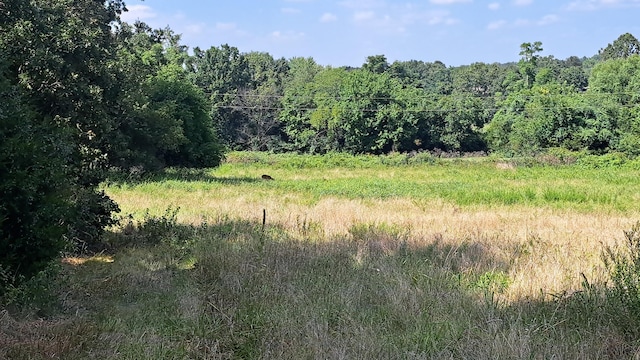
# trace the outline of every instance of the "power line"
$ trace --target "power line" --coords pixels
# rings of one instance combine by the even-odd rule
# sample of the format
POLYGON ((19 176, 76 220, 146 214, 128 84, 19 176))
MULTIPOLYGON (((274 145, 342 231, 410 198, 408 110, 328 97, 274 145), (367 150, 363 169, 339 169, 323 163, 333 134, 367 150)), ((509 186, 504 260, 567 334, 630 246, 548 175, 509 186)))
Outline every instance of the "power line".
POLYGON ((341 101, 357 101, 364 100, 387 101, 427 100, 437 100, 441 98, 456 99, 493 99, 497 101, 508 99, 511 96, 521 100, 547 98, 573 98, 577 97, 594 98, 602 98, 627 96, 631 97, 636 96, 640 98, 640 92, 620 92, 612 93, 590 92, 584 92, 568 94, 534 94, 530 95, 520 94, 508 94, 500 96, 492 95, 452 94, 426 94, 409 98, 385 96, 384 97, 376 96, 325 96, 311 95, 285 94, 270 95, 243 93, 223 93, 203 92, 208 96, 244 98, 275 99, 300 99, 310 101, 324 101, 328 100, 341 101))
MULTIPOLYGON (((422 108, 417 109, 401 108, 377 108, 375 109, 369 108, 347 107, 343 108, 333 107, 329 108, 315 107, 295 107, 291 108, 283 107, 255 106, 216 105, 215 108, 220 109, 241 110, 264 111, 276 111, 281 112, 285 110, 304 112, 308 112, 320 110, 325 110, 329 112, 336 110, 348 111, 375 112, 391 112, 414 113, 455 113, 469 111, 478 113, 487 112, 496 112, 506 109, 497 107, 492 108, 484 107, 471 108, 463 107, 432 109, 422 108)), ((527 111, 536 111, 574 110, 584 112, 590 112, 595 110, 594 108, 584 107, 556 106, 544 107, 533 106, 535 107, 527 107, 523 108, 522 112, 527 111)), ((617 109, 625 108, 629 109, 640 105, 616 105, 617 109)))
MULTIPOLYGON (((550 99, 561 102, 569 99, 573 100, 580 99, 591 101, 625 96, 630 97, 640 97, 640 92, 618 92, 614 93, 596 92, 585 92, 566 94, 506 94, 502 96, 480 96, 469 94, 425 94, 408 98, 385 96, 330 96, 299 94, 263 94, 249 93, 239 89, 237 93, 224 93, 204 92, 211 97, 229 98, 224 104, 214 104, 214 108, 242 111, 255 111, 280 112, 284 111, 311 112, 320 110, 324 111, 385 112, 389 111, 405 113, 433 113, 490 112, 495 113, 501 110, 509 110, 508 106, 504 107, 472 106, 437 107, 425 106, 425 102, 431 101, 429 105, 438 106, 438 99, 450 99, 459 101, 492 99, 499 103, 511 99, 518 103, 550 99), (286 100, 292 100, 298 103, 308 103, 312 106, 267 105, 233 104, 234 101, 242 101, 243 99, 249 102, 276 102, 281 104, 286 100), (382 102, 379 107, 372 108, 357 106, 362 102, 382 102), (329 102, 330 104, 311 105, 319 102, 329 102), (345 106, 345 102, 356 105, 345 106)), ((552 111, 573 110, 581 112, 587 112, 598 111, 592 106, 587 106, 580 104, 576 106, 557 104, 550 106, 535 106, 524 104, 521 111, 552 111)), ((640 106, 640 104, 629 103, 623 104, 611 104, 617 109, 626 109, 640 106)))

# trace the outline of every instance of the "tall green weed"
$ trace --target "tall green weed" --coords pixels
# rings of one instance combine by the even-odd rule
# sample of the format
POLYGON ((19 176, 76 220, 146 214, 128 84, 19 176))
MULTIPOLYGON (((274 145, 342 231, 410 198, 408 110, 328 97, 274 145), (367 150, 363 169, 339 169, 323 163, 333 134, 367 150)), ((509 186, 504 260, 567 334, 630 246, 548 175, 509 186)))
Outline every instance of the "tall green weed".
POLYGON ((610 276, 612 284, 607 293, 609 301, 609 305, 613 307, 612 313, 614 322, 622 331, 635 337, 640 334, 640 222, 638 222, 629 230, 624 232, 625 238, 624 246, 616 247, 607 247, 603 255, 603 259, 610 276))
POLYGON ((429 152, 399 153, 392 153, 385 155, 366 155, 368 154, 355 155, 344 153, 329 153, 321 155, 305 155, 289 153, 279 154, 272 154, 257 152, 235 152, 227 155, 226 160, 226 164, 242 164, 252 166, 262 165, 280 169, 312 169, 345 168, 355 169, 378 168, 384 166, 401 166, 425 164, 431 164, 436 163, 437 158, 429 152))

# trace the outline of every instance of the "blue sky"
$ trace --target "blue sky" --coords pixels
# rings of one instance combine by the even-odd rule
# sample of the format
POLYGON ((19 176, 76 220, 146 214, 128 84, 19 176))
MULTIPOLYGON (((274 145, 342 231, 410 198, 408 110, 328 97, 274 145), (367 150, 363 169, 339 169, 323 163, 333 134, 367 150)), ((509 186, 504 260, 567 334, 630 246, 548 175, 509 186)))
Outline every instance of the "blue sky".
POLYGON ((142 20, 155 28, 168 26, 181 35, 185 46, 205 48, 227 44, 237 47, 241 52, 258 51, 268 52, 276 58, 313 57, 319 64, 335 66, 361 66, 369 55, 385 55, 389 61, 421 60, 426 62, 441 61, 449 66, 467 65, 477 61, 488 63, 518 61, 521 43, 542 41, 544 51, 540 54, 563 59, 572 56, 591 56, 627 31, 640 39, 640 0, 421 0, 231 0, 227 1, 199 0, 154 0, 138 1, 128 0, 127 5, 130 11, 122 16, 125 21, 142 20))

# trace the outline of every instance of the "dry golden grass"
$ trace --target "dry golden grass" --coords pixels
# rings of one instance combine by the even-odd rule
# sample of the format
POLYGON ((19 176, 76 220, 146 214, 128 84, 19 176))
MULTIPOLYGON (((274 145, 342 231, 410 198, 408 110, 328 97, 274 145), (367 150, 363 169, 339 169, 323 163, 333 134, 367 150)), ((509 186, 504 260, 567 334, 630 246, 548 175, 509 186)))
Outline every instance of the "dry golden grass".
POLYGON ((595 359, 639 358, 640 346, 610 319, 619 308, 609 302, 602 287, 584 287, 582 274, 593 284, 605 279, 601 256, 603 248, 623 240, 623 233, 637 221, 640 212, 634 210, 636 183, 633 172, 614 174, 594 171, 572 178, 572 169, 502 169, 493 164, 469 166, 465 162, 454 166, 292 169, 285 166, 269 169, 261 165, 228 165, 207 173, 170 174, 156 181, 115 183, 104 188, 134 220, 111 233, 113 250, 108 256, 66 259, 62 265, 65 281, 53 286, 64 310, 60 317, 39 322, 28 316, 24 321, 0 312, 0 358, 8 353, 23 358, 45 358, 56 352, 66 358, 174 359, 179 358, 339 359, 566 358, 595 359), (597 197, 603 189, 613 190, 618 198, 597 197), (431 197, 421 193, 424 188, 440 192, 431 197), (267 172, 277 180, 264 181, 259 177, 267 172), (41 330, 28 330, 37 323, 41 330))
POLYGON ((54 319, 40 319, 25 321, 19 321, 14 318, 4 309, 0 314, 0 359, 19 359, 28 358, 57 359, 62 355, 82 351, 86 344, 91 341, 96 331, 95 326, 83 319, 76 318, 54 319), (38 354, 38 357, 28 357, 23 354, 38 354))
MULTIPOLYGON (((308 205, 301 195, 291 194, 285 196, 263 192, 239 193, 233 189, 221 188, 214 192, 173 190, 160 198, 150 194, 126 192, 110 194, 126 212, 138 211, 142 208, 161 209, 180 206, 178 221, 197 225, 207 219, 218 219, 224 217, 243 219, 260 223, 265 209, 267 216, 267 224, 277 224, 292 232, 300 232, 310 225, 324 234, 326 239, 347 236, 350 229, 357 224, 387 224, 406 229, 411 247, 424 247, 438 240, 441 244, 455 247, 463 244, 473 244, 472 250, 483 252, 483 264, 469 263, 469 267, 485 268, 505 264, 512 282, 507 291, 501 295, 504 300, 514 301, 529 297, 539 297, 541 293, 556 295, 563 292, 570 293, 582 287, 582 272, 590 281, 603 280, 601 254, 604 246, 613 245, 622 238, 622 230, 629 228, 639 217, 639 213, 614 213, 573 211, 523 206, 481 206, 459 207, 439 201, 420 201, 402 198, 390 200, 325 198, 308 205)), ((468 258, 478 258, 477 254, 468 254, 468 258)))

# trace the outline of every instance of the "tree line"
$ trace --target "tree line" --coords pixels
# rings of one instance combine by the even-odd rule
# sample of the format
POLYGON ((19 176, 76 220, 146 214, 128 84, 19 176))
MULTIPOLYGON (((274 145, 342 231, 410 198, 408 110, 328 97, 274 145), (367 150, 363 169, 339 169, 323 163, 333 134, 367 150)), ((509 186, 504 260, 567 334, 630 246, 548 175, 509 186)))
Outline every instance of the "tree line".
POLYGON ((143 24, 129 25, 120 21, 119 16, 126 8, 122 0, 11 0, 0 2, 0 290, 33 276, 63 251, 75 251, 94 248, 105 228, 115 223, 114 215, 119 208, 99 187, 113 168, 125 171, 138 168, 153 170, 168 166, 211 167, 218 165, 223 155, 223 147, 212 120, 208 101, 202 90, 193 83, 184 67, 188 59, 185 47, 179 44, 179 37, 169 30, 154 30, 143 24))
POLYGON ((310 58, 277 59, 265 52, 243 53, 231 45, 189 50, 170 28, 154 29, 139 21, 130 25, 119 20, 126 8, 123 0, 12 0, 0 2, 0 289, 34 275, 61 252, 93 248, 106 227, 115 223, 113 215, 119 208, 98 186, 114 171, 151 171, 169 167, 213 167, 219 164, 226 149, 313 153, 340 152, 376 154, 440 149, 444 151, 497 151, 506 154, 530 153, 552 147, 599 152, 617 151, 636 156, 640 148, 640 45, 630 33, 622 35, 591 58, 571 57, 565 60, 540 55, 542 43, 522 43, 519 62, 504 64, 475 63, 451 68, 441 62, 401 61, 389 63, 384 55, 369 56, 360 68, 322 66, 310 58))
POLYGON ((434 150, 462 152, 473 151, 498 152, 505 154, 531 154, 553 147, 601 153, 615 151, 637 156, 638 140, 637 94, 639 41, 628 32, 590 58, 570 57, 564 60, 539 55, 543 51, 541 42, 521 44, 519 62, 501 64, 474 63, 466 66, 448 67, 441 62, 405 61, 388 62, 384 55, 369 56, 360 68, 320 66, 311 58, 275 59, 266 53, 240 53, 236 48, 225 45, 204 50, 196 49, 192 71, 196 83, 209 97, 212 112, 226 146, 236 150, 291 151, 310 153, 342 152, 381 154, 391 152, 429 151, 434 150))

